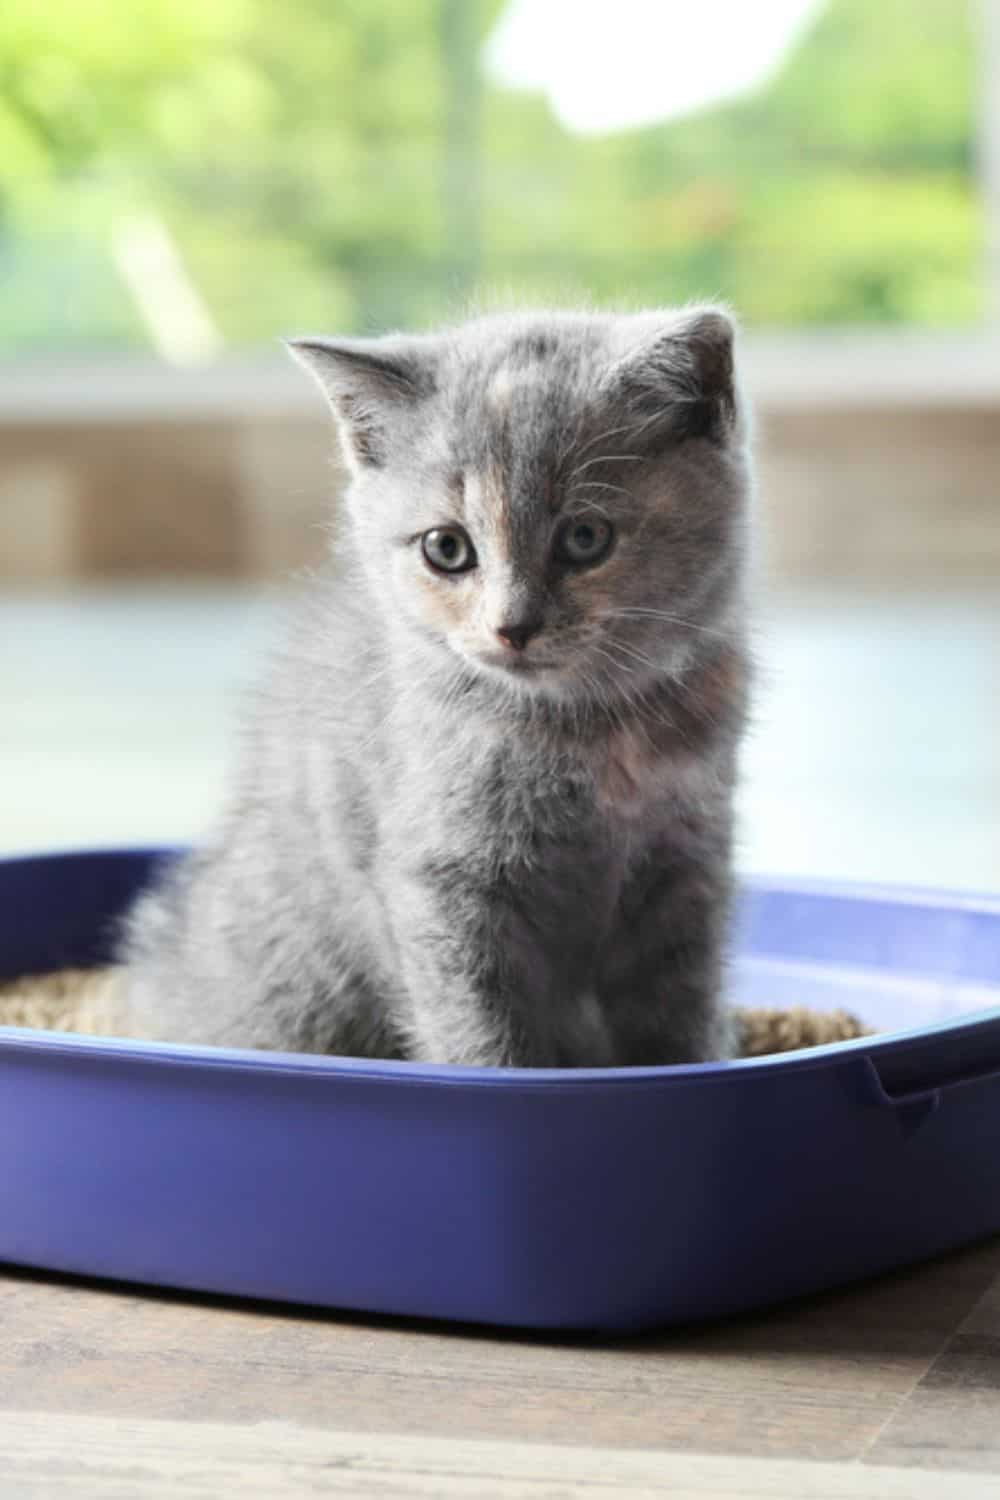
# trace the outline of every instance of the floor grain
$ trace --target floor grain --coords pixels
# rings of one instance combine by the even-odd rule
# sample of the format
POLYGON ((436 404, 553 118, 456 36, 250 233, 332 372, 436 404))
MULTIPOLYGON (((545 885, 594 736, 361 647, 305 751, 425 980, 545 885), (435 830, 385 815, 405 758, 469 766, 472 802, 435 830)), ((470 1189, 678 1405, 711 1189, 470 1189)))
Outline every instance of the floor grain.
MULTIPOLYGON (((608 1453, 658 1453, 668 1467, 683 1455, 857 1468, 870 1474, 835 1494, 865 1494, 886 1469, 1000 1475, 997 1326, 1000 1321, 1000 1241, 994 1240, 902 1273, 728 1322, 625 1339, 566 1337, 353 1317, 128 1288, 11 1270, 0 1278, 0 1424, 41 1423, 49 1446, 38 1450, 42 1474, 53 1449, 82 1474, 69 1434, 96 1422, 105 1464, 115 1425, 173 1423, 186 1453, 212 1446, 210 1433, 281 1423, 298 1433, 353 1434, 374 1443, 428 1443, 435 1453, 454 1440, 484 1444, 495 1454, 517 1444, 608 1453)), ((372 1493, 423 1493, 395 1474, 372 1493)), ((499 1488, 475 1493, 534 1494, 542 1490, 499 1488)), ((23 1485, 30 1460, 21 1451, 23 1485)), ((737 1468, 719 1470, 728 1485, 737 1468)), ((733 1487, 718 1494, 758 1493, 733 1487)))
MULTIPOLYGON (((476 1496, 478 1500, 553 1500, 572 1495, 604 1500, 695 1496, 713 1500, 907 1500, 940 1500, 941 1476, 888 1467, 867 1470, 856 1464, 817 1464, 783 1460, 724 1458, 532 1443, 499 1444, 458 1439, 374 1438, 368 1433, 324 1433, 271 1422, 248 1428, 207 1424, 194 1428, 172 1422, 144 1422, 74 1417, 57 1426, 37 1415, 16 1422, 0 1417, 0 1480, 5 1500, 115 1500, 138 1495, 176 1500, 215 1500, 225 1494, 281 1500, 306 1494, 379 1498, 476 1496)), ((1000 1481, 953 1472, 948 1478, 948 1500, 998 1500, 1000 1481)))
POLYGON ((935 1469, 960 1468, 985 1474, 1000 1474, 1000 1276, 981 1297, 868 1452, 867 1458, 874 1463, 935 1469))

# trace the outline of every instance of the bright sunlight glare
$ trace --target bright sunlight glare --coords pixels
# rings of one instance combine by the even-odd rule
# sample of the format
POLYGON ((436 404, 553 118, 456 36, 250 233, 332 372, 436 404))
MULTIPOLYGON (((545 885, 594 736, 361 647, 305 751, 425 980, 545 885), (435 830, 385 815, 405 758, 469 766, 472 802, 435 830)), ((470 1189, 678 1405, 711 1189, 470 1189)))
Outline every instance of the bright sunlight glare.
POLYGON ((820 0, 671 0, 510 0, 486 44, 485 59, 488 72, 504 86, 544 91, 561 123, 579 133, 599 133, 648 124, 692 111, 751 89, 766 79, 818 9, 820 0))

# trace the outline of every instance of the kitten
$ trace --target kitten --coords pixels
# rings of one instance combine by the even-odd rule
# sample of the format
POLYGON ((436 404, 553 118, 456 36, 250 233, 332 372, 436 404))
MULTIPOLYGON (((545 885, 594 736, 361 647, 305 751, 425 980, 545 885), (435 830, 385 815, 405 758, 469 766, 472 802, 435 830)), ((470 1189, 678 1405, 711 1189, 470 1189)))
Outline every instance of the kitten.
POLYGON ((733 372, 732 325, 724 312, 708 307, 633 315, 567 313, 488 317, 433 335, 293 342, 292 349, 329 396, 351 473, 337 570, 314 590, 261 692, 234 794, 210 846, 184 857, 131 912, 125 945, 133 1031, 173 1040, 478 1065, 589 1066, 675 1063, 724 1056, 729 1043, 720 987, 731 883, 732 792, 747 689, 744 585, 749 479, 745 415, 733 372))

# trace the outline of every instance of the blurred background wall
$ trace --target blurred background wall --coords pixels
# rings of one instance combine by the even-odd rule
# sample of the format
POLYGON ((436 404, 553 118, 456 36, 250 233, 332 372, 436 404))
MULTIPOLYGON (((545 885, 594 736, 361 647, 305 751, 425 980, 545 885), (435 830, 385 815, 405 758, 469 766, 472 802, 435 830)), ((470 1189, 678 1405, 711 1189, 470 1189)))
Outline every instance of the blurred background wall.
MULTIPOLYGON (((48 582, 174 576, 249 578, 272 576, 320 560, 326 543, 325 527, 344 479, 327 412, 300 370, 274 362, 217 365, 199 374, 139 364, 132 368, 30 369, 0 377, 0 581, 48 582)), ((908 332, 892 336, 748 334, 742 362, 756 417, 761 506, 772 583, 817 579, 936 585, 1000 578, 1000 345, 987 334, 917 336, 908 332)))
POLYGON ((649 304, 723 295, 744 318, 776 575, 885 577, 994 575, 1000 566, 995 474, 1000 456, 1000 71, 995 0, 776 0, 751 8, 716 0, 701 7, 536 0, 399 0, 274 6, 262 0, 137 0, 131 25, 98 0, 73 0, 49 15, 32 0, 6 0, 0 37, 0 577, 19 580, 193 573, 228 577, 265 574, 315 556, 330 479, 320 405, 278 353, 278 335, 308 328, 353 331, 426 323, 461 310, 472 297, 649 304))
POLYGON ((247 656, 265 637, 260 591, 320 557, 342 477, 320 399, 279 348, 282 333, 421 327, 485 302, 655 304, 722 296, 741 314, 746 380, 757 410, 767 572, 762 701, 747 760, 746 861, 756 867, 936 880, 1000 884, 1000 762, 996 714, 1000 579, 1000 0, 700 0, 323 0, 134 0, 127 13, 100 0, 6 0, 0 14, 0 641, 0 849, 85 839, 190 836, 202 829, 220 789, 224 715, 247 656))

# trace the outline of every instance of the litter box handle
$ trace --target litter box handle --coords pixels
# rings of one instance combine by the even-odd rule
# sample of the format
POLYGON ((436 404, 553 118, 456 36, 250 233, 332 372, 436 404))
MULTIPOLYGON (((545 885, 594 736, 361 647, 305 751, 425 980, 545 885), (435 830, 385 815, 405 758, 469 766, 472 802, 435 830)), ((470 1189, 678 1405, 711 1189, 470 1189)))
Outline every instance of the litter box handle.
POLYGON ((918 1044, 867 1054, 860 1058, 860 1083, 869 1102, 893 1110, 906 1136, 912 1134, 936 1113, 949 1095, 974 1085, 1000 1084, 1000 1026, 1000 1022, 981 1032, 950 1037, 929 1037, 918 1044))

